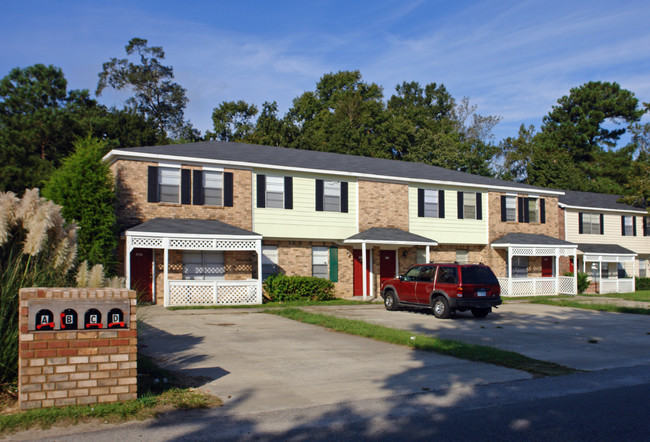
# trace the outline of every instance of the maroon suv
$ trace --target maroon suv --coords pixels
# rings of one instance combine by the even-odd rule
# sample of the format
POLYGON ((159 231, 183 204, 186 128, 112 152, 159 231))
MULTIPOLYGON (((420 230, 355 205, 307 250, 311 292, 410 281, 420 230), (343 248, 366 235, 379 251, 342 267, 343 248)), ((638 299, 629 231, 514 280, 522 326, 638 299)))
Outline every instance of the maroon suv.
POLYGON ((462 311, 471 310, 474 317, 483 318, 495 307, 502 303, 500 296, 500 285, 495 275, 489 267, 481 264, 461 264, 431 263, 412 266, 405 274, 395 278, 383 281, 381 285, 381 292, 386 310, 397 310, 400 305, 423 306, 431 307, 435 316, 444 319, 448 318, 456 310, 462 311))

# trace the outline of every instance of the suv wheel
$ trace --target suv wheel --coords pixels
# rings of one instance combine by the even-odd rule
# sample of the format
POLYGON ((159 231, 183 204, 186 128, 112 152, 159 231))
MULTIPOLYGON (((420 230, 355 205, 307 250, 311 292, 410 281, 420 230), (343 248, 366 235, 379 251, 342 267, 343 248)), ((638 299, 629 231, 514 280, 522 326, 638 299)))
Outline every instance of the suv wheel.
POLYGON ((474 317, 477 318, 485 318, 490 311, 490 308, 472 308, 471 311, 474 317))
POLYGON ((441 319, 445 319, 449 318, 451 314, 451 310, 448 303, 447 299, 443 296, 437 296, 434 300, 432 306, 433 312, 435 317, 441 319))
POLYGON ((392 290, 389 290, 385 292, 384 303, 385 309, 390 311, 394 311, 398 310, 398 305, 397 298, 395 294, 392 290))

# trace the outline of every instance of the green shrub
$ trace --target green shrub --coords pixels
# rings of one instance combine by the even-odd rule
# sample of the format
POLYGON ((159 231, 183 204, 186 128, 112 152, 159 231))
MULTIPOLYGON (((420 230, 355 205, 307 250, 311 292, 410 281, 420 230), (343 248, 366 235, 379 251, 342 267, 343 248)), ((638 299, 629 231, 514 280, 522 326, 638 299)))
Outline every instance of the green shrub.
POLYGON ((299 300, 309 300, 322 301, 334 298, 334 284, 330 281, 326 279, 314 277, 296 276, 288 276, 275 274, 268 277, 265 282, 265 287, 266 293, 270 296, 273 301, 282 301, 280 302, 299 300))
MULTIPOLYGON (((578 294, 581 294, 585 292, 588 288, 590 283, 588 279, 588 274, 586 273, 578 272, 577 279, 577 286, 578 294)), ((564 276, 574 276, 572 272, 565 272, 564 276)))
POLYGON ((636 281, 635 286, 636 291, 646 290, 650 290, 650 278, 643 278, 635 277, 636 281))

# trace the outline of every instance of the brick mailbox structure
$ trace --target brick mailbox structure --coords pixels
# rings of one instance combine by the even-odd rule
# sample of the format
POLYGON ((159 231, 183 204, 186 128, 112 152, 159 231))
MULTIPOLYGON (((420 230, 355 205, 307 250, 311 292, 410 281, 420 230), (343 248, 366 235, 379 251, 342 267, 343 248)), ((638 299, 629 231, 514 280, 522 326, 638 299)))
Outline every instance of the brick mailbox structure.
POLYGON ((20 290, 19 339, 19 403, 21 409, 101 403, 131 400, 137 398, 137 355, 136 294, 133 290, 102 288, 29 288, 20 290))

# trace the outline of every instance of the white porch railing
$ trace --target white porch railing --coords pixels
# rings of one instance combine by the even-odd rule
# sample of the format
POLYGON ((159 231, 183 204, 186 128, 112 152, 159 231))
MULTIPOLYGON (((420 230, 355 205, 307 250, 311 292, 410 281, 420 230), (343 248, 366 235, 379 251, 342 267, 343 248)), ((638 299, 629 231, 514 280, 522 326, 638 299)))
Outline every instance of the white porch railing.
POLYGON ((576 294, 573 277, 560 276, 556 278, 513 278, 511 281, 512 290, 510 292, 510 285, 507 278, 498 278, 501 289, 501 296, 505 297, 532 296, 545 296, 561 294, 576 294))
POLYGON ((634 279, 630 278, 623 278, 619 279, 604 279, 600 280, 599 289, 599 294, 616 293, 629 293, 634 292, 635 288, 635 283, 634 279))
POLYGON ((169 306, 221 305, 240 305, 257 304, 261 303, 257 291, 258 283, 256 280, 236 281, 200 281, 178 280, 169 280, 169 306))

